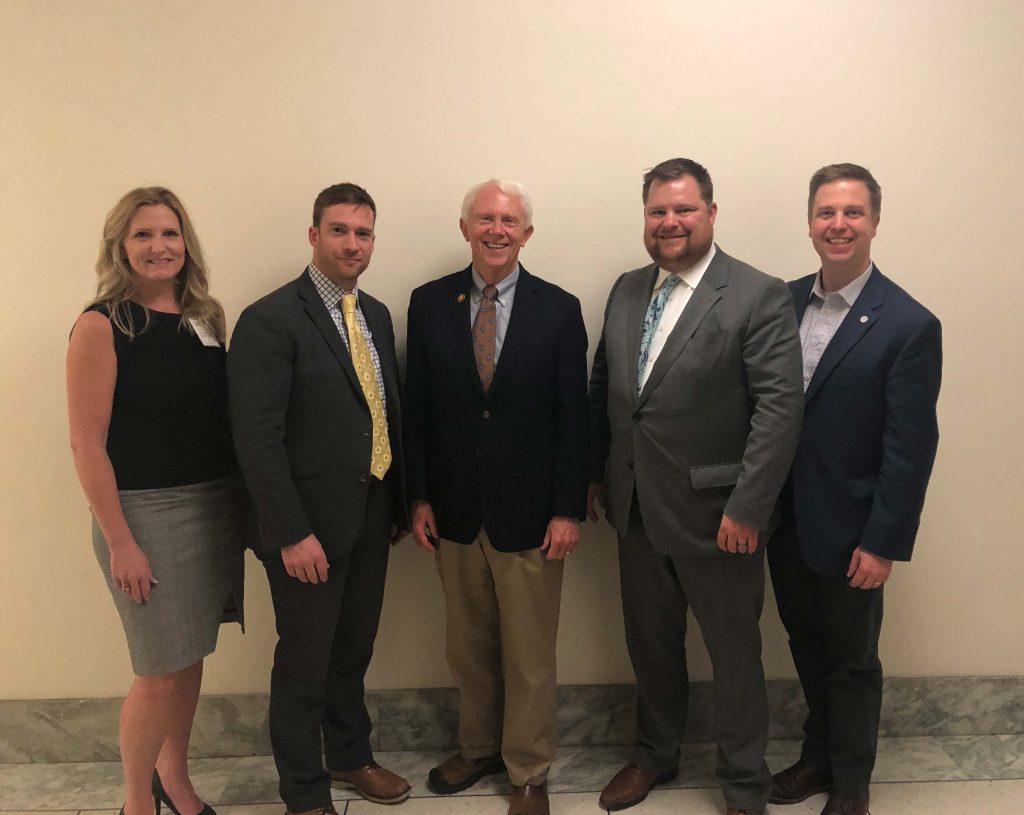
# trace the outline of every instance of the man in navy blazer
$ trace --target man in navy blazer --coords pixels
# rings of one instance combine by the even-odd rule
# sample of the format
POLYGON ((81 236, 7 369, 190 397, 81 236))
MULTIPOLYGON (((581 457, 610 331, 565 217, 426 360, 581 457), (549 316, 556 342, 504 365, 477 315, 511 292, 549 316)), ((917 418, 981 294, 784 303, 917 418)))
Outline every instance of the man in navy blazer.
POLYGON ((876 748, 882 692, 882 671, 878 653, 884 589, 894 562, 910 560, 938 441, 936 406, 941 376, 941 330, 939 320, 873 265, 869 252, 880 218, 881 188, 867 169, 853 164, 834 164, 818 170, 811 179, 808 205, 809 233, 821 261, 820 272, 790 283, 800 327, 804 372, 805 408, 801 437, 783 499, 783 523, 767 549, 778 606, 809 710, 799 762, 774 776, 771 802, 791 805, 822 791, 830 794, 821 815, 866 815, 876 748))
POLYGON ((530 274, 518 262, 519 251, 533 233, 531 203, 520 185, 492 179, 473 186, 464 199, 460 228, 473 253, 470 267, 419 287, 412 294, 408 317, 408 368, 404 412, 408 495, 416 544, 435 554, 446 599, 447 658, 460 693, 460 751, 430 772, 427 786, 440 795, 467 789, 484 775, 507 769, 513 788, 510 814, 537 815, 549 811, 544 782, 555 751, 555 651, 564 558, 575 549, 586 504, 588 445, 586 381, 586 334, 578 298, 530 274))

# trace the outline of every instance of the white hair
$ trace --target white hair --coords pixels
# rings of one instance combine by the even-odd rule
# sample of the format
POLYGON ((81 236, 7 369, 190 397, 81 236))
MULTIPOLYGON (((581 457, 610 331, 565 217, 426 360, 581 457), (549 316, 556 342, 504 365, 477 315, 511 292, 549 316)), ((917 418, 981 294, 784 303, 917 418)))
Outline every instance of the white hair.
POLYGON ((473 185, 464 196, 461 212, 461 219, 468 222, 470 211, 480 192, 486 187, 495 186, 505 195, 517 197, 521 202, 524 212, 526 229, 532 226, 532 215, 533 211, 531 201, 523 186, 519 182, 490 178, 481 181, 473 185))

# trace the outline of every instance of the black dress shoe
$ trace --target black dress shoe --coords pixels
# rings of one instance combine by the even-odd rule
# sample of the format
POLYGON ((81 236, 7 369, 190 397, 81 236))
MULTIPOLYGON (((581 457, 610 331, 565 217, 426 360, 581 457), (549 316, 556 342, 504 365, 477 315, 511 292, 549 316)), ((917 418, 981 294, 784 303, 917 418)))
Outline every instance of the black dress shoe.
POLYGON ((770 802, 776 804, 794 804, 799 803, 816 794, 831 791, 831 775, 803 761, 797 763, 773 776, 773 781, 770 802))
MULTIPOLYGON (((161 802, 167 806, 174 815, 181 815, 181 814, 163 787, 161 780, 156 769, 154 767, 152 782, 152 792, 154 800, 156 815, 159 815, 161 802)), ((203 801, 203 808, 195 815, 216 815, 215 810, 203 801)))
POLYGON ((831 793, 821 815, 870 815, 868 808, 869 798, 867 794, 860 796, 843 796, 835 793, 831 793))
POLYGON ((470 787, 486 776, 502 772, 506 769, 500 753, 477 759, 467 759, 457 752, 428 773, 427 786, 432 792, 439 795, 447 795, 457 793, 470 787))

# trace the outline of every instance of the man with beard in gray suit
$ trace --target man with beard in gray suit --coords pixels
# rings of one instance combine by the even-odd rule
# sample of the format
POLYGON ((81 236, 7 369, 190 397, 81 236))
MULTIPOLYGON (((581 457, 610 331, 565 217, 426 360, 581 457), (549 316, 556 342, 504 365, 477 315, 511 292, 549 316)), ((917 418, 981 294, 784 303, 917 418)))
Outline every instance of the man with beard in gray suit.
POLYGON ((787 285, 725 254, 713 244, 713 227, 717 212, 710 176, 700 163, 674 158, 657 165, 644 176, 644 243, 654 263, 620 276, 610 294, 590 384, 592 467, 588 511, 596 519, 595 499, 606 506, 608 519, 617 531, 626 640, 638 686, 637 744, 631 761, 604 788, 599 805, 612 812, 642 802, 652 787, 676 777, 689 697, 684 641, 688 606, 700 626, 713 666, 718 755, 716 774, 725 794, 728 815, 762 814, 771 792, 771 776, 764 760, 769 726, 759 626, 764 594, 764 543, 776 522, 776 504, 797 444, 803 405, 800 343, 787 285))

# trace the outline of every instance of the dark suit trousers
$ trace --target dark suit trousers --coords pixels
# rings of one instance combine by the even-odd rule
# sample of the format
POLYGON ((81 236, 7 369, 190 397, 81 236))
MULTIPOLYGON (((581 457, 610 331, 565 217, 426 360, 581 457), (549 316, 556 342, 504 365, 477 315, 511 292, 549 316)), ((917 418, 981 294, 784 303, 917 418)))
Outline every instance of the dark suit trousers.
POLYGON ((637 744, 633 758, 638 766, 659 775, 678 769, 688 705, 688 677, 685 648, 688 606, 693 609, 713 665, 716 732, 718 747, 716 774, 729 806, 760 811, 767 805, 772 779, 764 759, 768 736, 768 708, 761 656, 760 619, 764 595, 764 561, 762 553, 724 557, 665 556, 651 547, 634 501, 627 535, 619 541, 620 573, 626 640, 638 687, 637 744))
POLYGON ((328 581, 312 585, 288 576, 279 557, 269 554, 264 559, 276 616, 278 639, 271 678, 269 725, 272 747, 280 781, 279 792, 289 811, 298 812, 330 805, 330 777, 324 767, 342 771, 360 767, 373 760, 370 745, 371 722, 364 703, 364 676, 371 658, 382 605, 393 511, 390 484, 375 483, 370 489, 363 519, 352 519, 363 526, 353 549, 345 559, 329 559, 328 581))
POLYGON ((776 534, 768 549, 772 579, 781 618, 789 635, 790 647, 808 707, 801 759, 833 777, 833 789, 840 794, 859 797, 866 795, 875 761, 882 694, 882 667, 877 653, 883 610, 883 591, 850 588, 847 578, 816 575, 804 562, 794 530, 785 527, 776 534))

